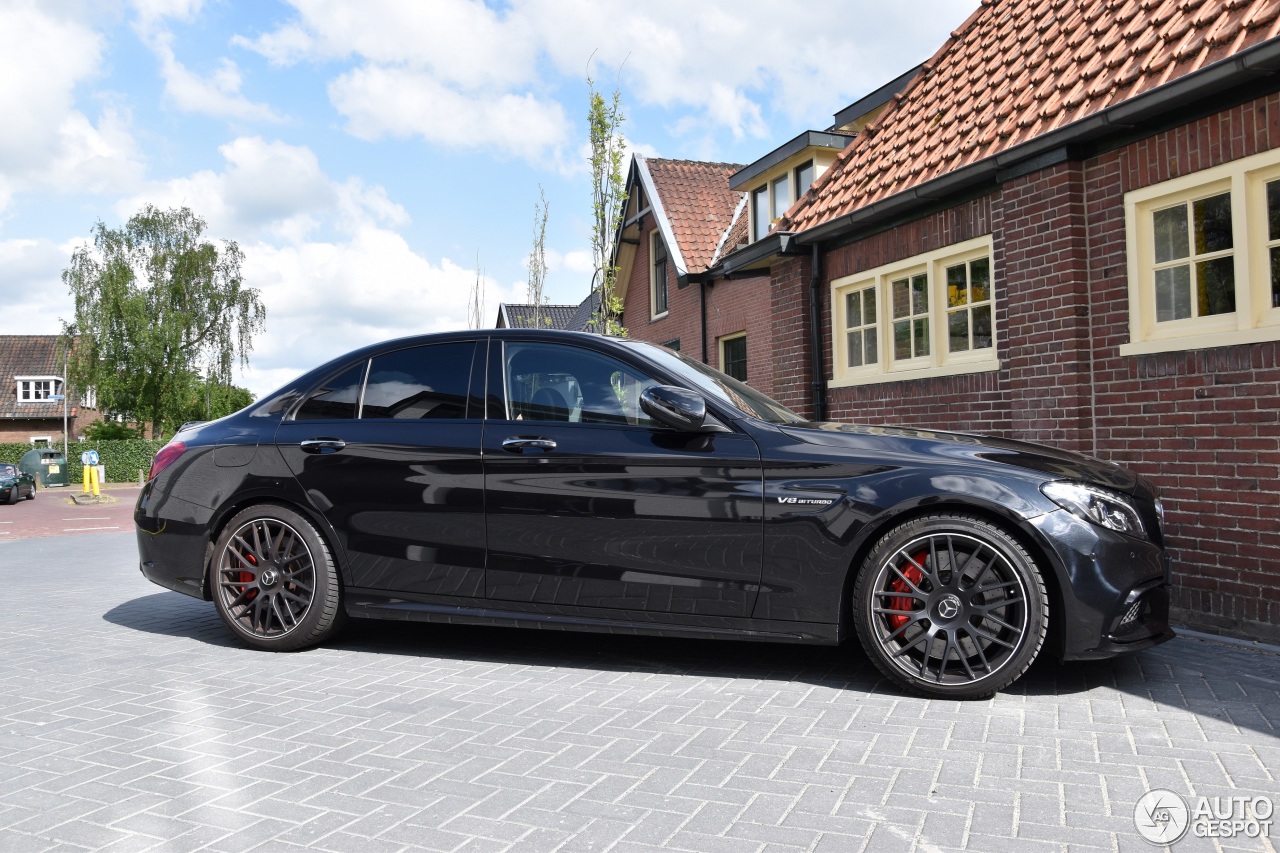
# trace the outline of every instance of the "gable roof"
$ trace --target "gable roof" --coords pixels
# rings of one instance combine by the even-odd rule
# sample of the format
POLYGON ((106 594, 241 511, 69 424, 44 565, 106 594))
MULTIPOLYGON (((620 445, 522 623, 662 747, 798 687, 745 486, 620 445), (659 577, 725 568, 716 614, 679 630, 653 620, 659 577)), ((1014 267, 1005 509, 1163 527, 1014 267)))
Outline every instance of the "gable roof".
POLYGON ((563 330, 574 328, 570 325, 579 306, 575 305, 543 305, 541 312, 544 318, 551 320, 549 324, 535 322, 534 304, 500 303, 496 328, 546 328, 563 330))
POLYGON ((669 252, 680 275, 703 271, 714 263, 717 253, 741 208, 745 194, 729 189, 729 178, 743 167, 735 164, 650 158, 635 155, 644 180, 647 178, 650 200, 669 252))
POLYGON ((15 376, 63 376, 61 337, 57 335, 0 335, 0 419, 26 419, 63 418, 63 401, 50 401, 18 403, 15 376))
POLYGON ((1239 54, 1275 38, 1280 30, 1280 4, 1274 0, 1096 0, 1090 3, 1061 0, 983 0, 982 5, 956 30, 920 73, 780 221, 775 231, 805 231, 988 160, 999 165, 1001 155, 1080 124, 1116 106, 1159 91, 1176 80, 1223 65, 1239 54))

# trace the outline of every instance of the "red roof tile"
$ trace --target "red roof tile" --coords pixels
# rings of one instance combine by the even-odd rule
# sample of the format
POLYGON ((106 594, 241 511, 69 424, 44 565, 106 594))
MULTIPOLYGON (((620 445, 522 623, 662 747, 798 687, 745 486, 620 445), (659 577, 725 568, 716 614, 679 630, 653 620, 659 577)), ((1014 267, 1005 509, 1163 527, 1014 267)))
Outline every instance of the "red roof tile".
POLYGON ((734 164, 645 158, 643 162, 653 182, 654 189, 670 224, 681 255, 689 272, 701 272, 712 264, 722 239, 733 222, 734 215, 743 194, 729 189, 729 177, 744 167, 734 164))
POLYGON ((1276 36, 1280 26, 1280 0, 982 0, 982 4, 925 65, 922 71, 858 140, 849 146, 778 225, 781 230, 802 231, 1003 152, 1020 143, 1078 121, 1276 36))

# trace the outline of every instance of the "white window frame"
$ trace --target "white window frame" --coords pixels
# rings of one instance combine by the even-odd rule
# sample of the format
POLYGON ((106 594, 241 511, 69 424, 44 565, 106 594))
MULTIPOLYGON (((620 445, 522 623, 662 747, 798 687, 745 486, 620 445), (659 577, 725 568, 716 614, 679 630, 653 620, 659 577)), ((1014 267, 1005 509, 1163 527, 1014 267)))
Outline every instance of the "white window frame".
POLYGON ((1280 148, 1127 193, 1124 198, 1129 306, 1130 341, 1118 347, 1121 355, 1137 355, 1280 340, 1280 307, 1271 306, 1271 279, 1268 242, 1268 222, 1266 203, 1266 183, 1280 179, 1280 148), (1226 192, 1230 193, 1235 300, 1235 312, 1158 322, 1156 316, 1154 241, 1154 213, 1162 209, 1226 192))
POLYGON ((670 305, 670 292, 669 283, 670 279, 671 259, 670 251, 666 246, 660 231, 656 229, 650 233, 650 250, 649 259, 650 281, 650 320, 657 320, 668 316, 670 305), (663 273, 664 279, 661 284, 665 291, 666 305, 660 312, 658 308, 658 290, 659 286, 657 264, 656 249, 659 245, 663 248, 665 257, 663 265, 663 273))
POLYGON ((15 376, 17 403, 42 403, 53 402, 47 397, 34 397, 30 396, 33 390, 30 384, 38 382, 50 382, 50 395, 61 395, 62 377, 49 375, 15 376))
POLYGON ((997 292, 992 235, 986 235, 866 271, 833 280, 830 285, 831 303, 833 378, 828 386, 833 388, 999 370, 1001 365, 998 355, 1000 341, 997 317, 1000 298, 997 292), (949 353, 948 316, 946 270, 961 263, 965 264, 984 257, 990 260, 991 348, 949 353), (923 273, 927 276, 929 332, 929 355, 900 360, 893 359, 893 328, 891 282, 923 273), (876 289, 877 362, 848 368, 845 294, 868 288, 876 289))

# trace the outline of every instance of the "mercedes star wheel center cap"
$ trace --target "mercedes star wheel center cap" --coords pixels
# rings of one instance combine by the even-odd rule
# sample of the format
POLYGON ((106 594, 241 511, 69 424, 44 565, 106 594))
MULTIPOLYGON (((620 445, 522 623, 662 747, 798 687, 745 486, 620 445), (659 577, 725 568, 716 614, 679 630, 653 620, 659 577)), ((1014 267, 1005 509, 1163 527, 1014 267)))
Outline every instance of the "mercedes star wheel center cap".
POLYGON ((937 611, 940 618, 944 620, 950 620, 956 617, 959 613, 961 609, 961 603, 958 597, 953 594, 947 594, 940 599, 937 606, 937 611))

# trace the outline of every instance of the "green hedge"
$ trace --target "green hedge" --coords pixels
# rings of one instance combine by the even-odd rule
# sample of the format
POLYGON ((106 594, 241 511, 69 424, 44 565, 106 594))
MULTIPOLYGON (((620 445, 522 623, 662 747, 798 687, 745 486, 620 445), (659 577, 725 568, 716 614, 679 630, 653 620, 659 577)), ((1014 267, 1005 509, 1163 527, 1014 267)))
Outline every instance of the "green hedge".
MULTIPOLYGON (((165 444, 167 440, 153 440, 132 439, 93 442, 89 441, 72 441, 69 446, 69 482, 78 485, 83 484, 83 467, 80 461, 80 453, 92 449, 98 451, 101 464, 105 465, 105 473, 107 482, 137 482, 139 469, 145 475, 156 452, 165 444)), ((33 448, 29 443, 0 443, 0 462, 18 463, 23 455, 33 448)), ((62 448, 59 443, 54 448, 60 452, 62 448)))

